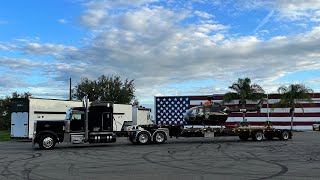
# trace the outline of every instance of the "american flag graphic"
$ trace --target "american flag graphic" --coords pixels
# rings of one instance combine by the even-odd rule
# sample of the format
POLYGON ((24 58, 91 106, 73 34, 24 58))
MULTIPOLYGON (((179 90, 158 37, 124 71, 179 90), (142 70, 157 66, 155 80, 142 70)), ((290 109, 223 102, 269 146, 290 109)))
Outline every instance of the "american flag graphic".
MULTIPOLYGON (((223 94, 212 94, 214 95, 191 96, 167 96, 155 97, 155 119, 157 124, 187 124, 183 119, 184 114, 189 108, 200 105, 207 101, 208 97, 209 96, 213 97, 213 102, 220 103, 223 99, 223 94)), ((267 120, 272 122, 275 127, 290 128, 291 120, 291 116, 289 112, 289 108, 272 108, 272 104, 279 102, 280 98, 280 94, 269 94, 268 103, 264 103, 261 109, 261 112, 248 112, 245 114, 248 122, 252 125, 263 125, 267 120)), ((312 124, 320 120, 320 93, 313 93, 312 96, 312 102, 303 102, 296 108, 294 116, 294 129, 312 129, 312 124), (303 107, 303 109, 299 108, 299 107, 303 107)), ((242 113, 240 112, 229 113, 228 121, 226 121, 225 125, 231 126, 242 121, 242 113)), ((239 100, 235 100, 231 102, 225 105, 231 107, 239 106, 239 100)), ((252 101, 248 100, 246 107, 252 107, 256 105, 258 101, 252 101)))
POLYGON ((155 98, 156 104, 155 102, 156 110, 156 123, 159 124, 186 124, 183 118, 185 112, 189 109, 190 105, 190 98, 188 97, 176 96, 174 97, 157 97, 155 98))

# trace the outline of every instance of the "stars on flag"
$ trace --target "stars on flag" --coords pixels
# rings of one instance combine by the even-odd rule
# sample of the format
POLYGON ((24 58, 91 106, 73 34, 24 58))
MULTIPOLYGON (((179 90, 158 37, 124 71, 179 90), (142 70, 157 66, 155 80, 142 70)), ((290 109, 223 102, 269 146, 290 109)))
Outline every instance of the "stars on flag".
POLYGON ((185 122, 183 118, 184 113, 189 109, 190 103, 190 99, 187 97, 161 97, 157 97, 156 100, 156 120, 157 124, 185 124, 185 122))

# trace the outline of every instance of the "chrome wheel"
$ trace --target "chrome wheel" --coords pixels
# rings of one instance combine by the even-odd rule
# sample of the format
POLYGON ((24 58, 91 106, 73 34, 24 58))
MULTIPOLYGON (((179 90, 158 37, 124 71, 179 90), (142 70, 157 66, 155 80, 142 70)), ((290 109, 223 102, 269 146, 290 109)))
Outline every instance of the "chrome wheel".
POLYGON ((52 137, 47 137, 43 139, 43 147, 47 149, 49 149, 53 146, 54 142, 54 141, 52 137))
POLYGON ((53 135, 49 134, 45 134, 40 137, 38 142, 40 149, 49 150, 49 149, 53 149, 56 143, 56 140, 53 135))
POLYGON ((284 140, 288 140, 289 138, 289 132, 287 131, 283 131, 282 134, 282 139, 284 140))
POLYGON ((261 141, 263 138, 263 133, 259 131, 257 132, 256 132, 254 136, 254 140, 259 141, 261 141))
POLYGON ((141 133, 137 136, 140 136, 138 138, 138 142, 141 144, 147 144, 149 142, 149 138, 148 134, 144 133, 141 133))
POLYGON ((165 137, 164 133, 160 132, 157 132, 155 136, 155 141, 158 143, 163 143, 165 141, 165 137))

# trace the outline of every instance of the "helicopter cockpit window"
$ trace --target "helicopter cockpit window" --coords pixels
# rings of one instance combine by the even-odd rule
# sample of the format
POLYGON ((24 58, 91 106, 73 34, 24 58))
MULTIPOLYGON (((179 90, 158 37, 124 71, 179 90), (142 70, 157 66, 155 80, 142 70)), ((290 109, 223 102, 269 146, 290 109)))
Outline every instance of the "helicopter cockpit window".
POLYGON ((193 108, 195 109, 191 109, 191 115, 196 115, 197 113, 197 108, 193 108))
POLYGON ((192 109, 187 110, 186 115, 188 116, 192 115, 193 111, 195 108, 190 108, 192 109))
POLYGON ((198 111, 199 109, 198 113, 199 115, 203 115, 204 113, 204 112, 203 108, 199 108, 198 111))

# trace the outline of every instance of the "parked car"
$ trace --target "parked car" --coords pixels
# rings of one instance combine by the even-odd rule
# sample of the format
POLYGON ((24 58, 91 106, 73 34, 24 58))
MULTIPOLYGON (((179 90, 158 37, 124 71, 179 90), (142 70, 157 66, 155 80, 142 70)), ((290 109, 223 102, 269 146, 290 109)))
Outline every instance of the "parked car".
POLYGON ((317 123, 313 124, 313 130, 318 131, 320 131, 320 122, 315 122, 317 123))

